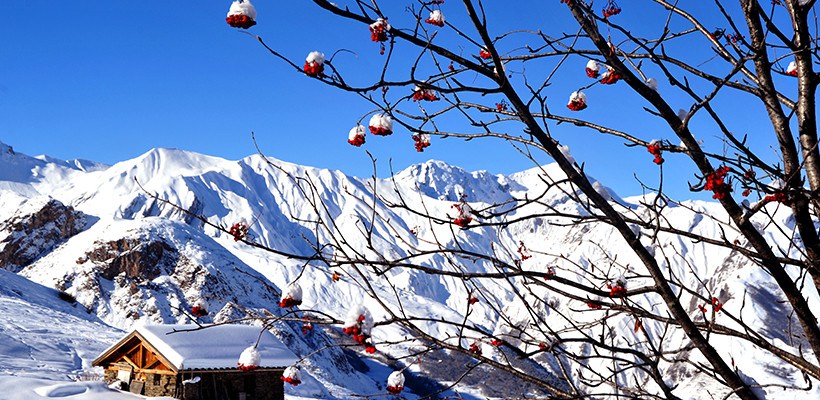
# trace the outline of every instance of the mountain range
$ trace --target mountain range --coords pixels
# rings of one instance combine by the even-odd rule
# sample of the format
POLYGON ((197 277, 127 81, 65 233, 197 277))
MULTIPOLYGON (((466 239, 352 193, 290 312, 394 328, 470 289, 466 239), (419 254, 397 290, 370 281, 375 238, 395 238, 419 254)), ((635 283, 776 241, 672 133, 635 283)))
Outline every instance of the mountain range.
MULTIPOLYGON (((279 317, 290 312, 277 305, 282 289, 296 281, 304 294, 300 308, 342 317, 353 304, 364 303, 379 322, 387 317, 351 268, 330 267, 285 255, 314 256, 316 244, 348 239, 334 247, 339 251, 396 259, 413 255, 414 262, 446 270, 453 261, 440 254, 415 255, 421 250, 438 246, 454 246, 515 261, 517 248, 524 242, 533 256, 520 262, 532 268, 593 268, 616 257, 622 265, 639 264, 632 253, 613 250, 612 229, 602 225, 557 223, 548 215, 524 219, 500 229, 489 225, 461 230, 443 222, 457 215, 452 206, 464 197, 475 210, 510 210, 496 221, 532 216, 548 210, 586 216, 584 205, 569 200, 575 189, 560 181, 565 176, 552 164, 509 175, 472 172, 435 160, 412 166, 387 179, 351 177, 341 172, 291 164, 257 154, 235 161, 174 149, 154 149, 136 158, 110 165, 84 160, 63 161, 46 156, 30 157, 0 142, 0 309, 7 318, 0 326, 0 375, 68 380, 87 373, 95 356, 135 325, 149 323, 190 323, 190 308, 201 298, 208 298, 212 309, 203 322, 221 322, 253 315, 279 317), (252 246, 221 230, 239 223, 249 226, 248 239, 276 252, 252 246), (538 201, 513 210, 509 200, 538 194, 538 201)), ((389 373, 410 364, 420 342, 401 342, 411 333, 395 325, 376 326, 372 338, 398 344, 381 346, 373 357, 356 347, 338 347, 351 341, 336 327, 319 327, 304 335, 301 321, 278 322, 272 331, 297 355, 304 358, 305 383, 286 392, 292 397, 336 398, 383 393, 389 373)), ((468 284, 455 277, 427 275, 415 269, 364 272, 380 298, 410 314, 432 317, 419 325, 432 336, 445 337, 453 333, 434 320, 461 321, 467 313, 466 300, 479 291, 483 300, 469 309, 469 320, 489 332, 503 334, 516 324, 526 324, 529 318, 510 286, 490 281, 468 284), (498 308, 508 317, 499 319, 498 308)), ((736 253, 671 236, 659 236, 655 251, 679 254, 669 261, 668 270, 695 272, 686 276, 708 277, 701 284, 716 294, 750 326, 761 327, 779 347, 798 348, 779 329, 791 319, 769 276, 736 253), (748 295, 755 309, 740 306, 748 295)), ((720 349, 753 381, 767 384, 802 385, 803 374, 747 345, 716 337, 720 349)), ((409 368, 408 398, 431 393, 458 379, 470 357, 438 350, 409 368)), ((455 387, 468 398, 542 396, 547 392, 525 382, 495 375, 490 368, 479 368, 455 387)), ((716 203, 689 201, 665 208, 663 217, 676 227, 711 237, 719 237, 722 211, 716 203)), ((678 364, 667 372, 681 385, 676 394, 683 398, 699 398, 703 390, 719 391, 691 368, 678 364)), ((545 321, 562 321, 557 312, 582 312, 577 305, 554 293, 538 290, 530 293, 551 305, 540 310, 545 321)), ((620 197, 604 185, 595 185, 626 213, 647 218, 646 196, 620 197)), ((560 377, 560 360, 545 358, 521 362, 521 368, 546 377, 560 377)), ((621 316, 611 320, 624 343, 636 339, 633 320, 621 316)), ((762 226, 769 239, 790 253, 788 231, 762 226)), ((472 272, 496 272, 493 264, 460 260, 472 272)), ((773 211, 775 226, 791 227, 788 213, 773 211)), ((672 333, 667 340, 685 344, 685 337, 672 333)), ((646 322, 645 329, 660 332, 662 325, 646 322)), ((767 389, 771 398, 779 398, 775 389, 767 389)), ((820 396, 816 387, 806 395, 820 396)), ((820 304, 815 292, 809 301, 820 304)))

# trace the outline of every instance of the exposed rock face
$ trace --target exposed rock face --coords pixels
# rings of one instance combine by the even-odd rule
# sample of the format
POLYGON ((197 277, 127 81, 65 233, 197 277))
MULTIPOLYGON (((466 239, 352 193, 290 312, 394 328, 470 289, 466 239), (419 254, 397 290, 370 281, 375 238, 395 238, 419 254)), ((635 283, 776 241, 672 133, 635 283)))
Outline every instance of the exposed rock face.
POLYGON ((161 274, 163 270, 172 271, 179 259, 179 255, 176 249, 162 241, 152 241, 145 243, 136 238, 124 238, 114 241, 110 241, 86 253, 86 259, 95 262, 99 269, 101 277, 111 280, 122 273, 129 278, 151 280, 161 274))
POLYGON ((87 225, 86 215, 51 198, 41 207, 37 211, 20 215, 16 215, 9 220, 0 223, 0 268, 16 273, 56 247, 67 239, 82 231, 87 225))

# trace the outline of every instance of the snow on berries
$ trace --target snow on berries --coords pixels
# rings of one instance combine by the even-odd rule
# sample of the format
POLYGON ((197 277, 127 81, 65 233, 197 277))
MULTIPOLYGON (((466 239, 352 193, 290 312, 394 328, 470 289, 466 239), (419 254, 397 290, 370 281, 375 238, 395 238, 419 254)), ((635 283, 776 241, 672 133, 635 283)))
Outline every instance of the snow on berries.
POLYGON ((281 378, 283 381, 295 386, 299 385, 302 382, 300 368, 294 366, 290 366, 285 369, 281 378))
POLYGON ((369 28, 371 32, 371 40, 375 42, 383 42, 387 40, 387 32, 389 32, 391 28, 390 24, 386 22, 383 18, 378 18, 375 22, 370 25, 369 28))
POLYGON ((429 18, 425 20, 425 22, 434 25, 441 27, 443 27, 445 19, 441 11, 439 10, 433 10, 430 14, 429 18))
POLYGON ((587 108, 587 97, 583 92, 577 91, 572 93, 569 99, 569 103, 567 105, 568 108, 573 111, 580 111, 587 108))
POLYGON ((452 205, 451 207, 456 209, 459 213, 456 219, 453 220, 453 223, 463 228, 469 225, 472 220, 471 213, 472 209, 466 201, 466 195, 462 195, 461 200, 457 203, 452 205))
POLYGON ((352 336, 355 341, 365 346, 367 353, 375 353, 375 348, 370 340, 372 329, 375 323, 371 313, 367 308, 360 304, 351 309, 348 313, 343 326, 342 331, 349 336, 352 336))
POLYGON ((426 133, 417 134, 412 136, 412 138, 415 142, 415 147, 417 152, 423 152, 425 148, 430 146, 431 140, 430 135, 426 133))
POLYGON ((354 146, 358 147, 365 143, 366 128, 361 125, 357 125, 350 130, 348 143, 354 146))
POLYGON ((610 291, 609 296, 612 297, 620 297, 625 295, 627 291, 626 288, 626 279, 622 277, 617 279, 612 283, 607 283, 606 286, 610 291))
POLYGON ((606 66, 607 71, 601 75, 600 83, 609 85, 617 83, 621 79, 621 75, 610 66, 606 66))
POLYGON ((594 60, 589 60, 585 69, 585 71, 588 77, 593 78, 598 78, 601 67, 601 64, 594 60))
POLYGON ((247 29, 256 24, 255 20, 257 16, 256 10, 249 0, 235 0, 231 5, 226 20, 230 26, 238 28, 247 29))
POLYGON ((317 51, 313 51, 306 57, 306 61, 304 67, 304 71, 307 76, 317 77, 323 74, 324 68, 323 63, 324 65, 325 58, 323 53, 317 51))
POLYGON ((389 376, 387 380, 387 386, 386 390, 390 393, 395 395, 400 393, 404 389, 405 379, 403 373, 400 371, 393 371, 389 376))
POLYGON ((209 307, 208 302, 203 298, 201 298, 193 305, 191 313, 199 317, 203 317, 208 315, 209 307))
POLYGON ((255 346, 250 346, 241 353, 237 364, 239 370, 244 371, 251 371, 259 368, 261 363, 261 359, 260 355, 255 346))
POLYGON ((291 282, 283 291, 280 299, 279 306, 285 308, 291 308, 300 305, 302 302, 302 288, 295 282, 291 282))
POLYGON ((608 1, 602 12, 605 19, 606 18, 619 14, 622 11, 615 2, 614 0, 608 0, 608 1))
POLYGON ((376 114, 370 119, 369 126, 370 132, 375 135, 386 136, 393 134, 393 123, 391 117, 385 113, 386 114, 376 114))
POLYGON ((791 61, 786 70, 786 74, 790 75, 791 76, 797 76, 797 66, 795 61, 791 61))
POLYGON ((662 157, 661 142, 656 139, 650 142, 647 146, 647 151, 655 156, 654 163, 660 165, 665 161, 662 157))
POLYGON ((414 102, 423 100, 430 101, 435 101, 439 100, 434 90, 422 88, 416 85, 414 89, 413 100, 414 102))
POLYGON ((233 237, 235 241, 239 241, 244 239, 247 237, 249 228, 244 221, 240 221, 235 224, 229 229, 229 234, 233 237))

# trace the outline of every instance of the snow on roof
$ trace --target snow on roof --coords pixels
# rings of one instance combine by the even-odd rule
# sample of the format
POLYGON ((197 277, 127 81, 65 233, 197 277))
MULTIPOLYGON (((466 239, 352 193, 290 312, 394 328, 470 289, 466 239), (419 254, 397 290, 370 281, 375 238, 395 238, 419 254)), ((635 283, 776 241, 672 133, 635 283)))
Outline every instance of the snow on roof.
MULTIPOLYGON (((178 324, 174 325, 147 325, 139 327, 135 330, 179 370, 236 368, 239 357, 244 349, 255 344, 262 328, 244 325, 214 325, 203 329, 192 331, 197 326, 188 324, 178 324)), ((261 368, 285 367, 295 363, 298 359, 283 343, 270 332, 266 330, 261 336, 257 349, 261 357, 261 368)))

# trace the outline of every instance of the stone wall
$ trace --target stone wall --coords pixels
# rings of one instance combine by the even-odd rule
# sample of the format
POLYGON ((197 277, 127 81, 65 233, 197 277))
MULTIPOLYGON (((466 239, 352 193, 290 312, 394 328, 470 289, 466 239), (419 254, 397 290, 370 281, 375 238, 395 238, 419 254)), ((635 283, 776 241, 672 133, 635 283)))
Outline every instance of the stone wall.
POLYGON ((176 391, 178 379, 178 375, 152 374, 146 374, 146 380, 143 394, 150 397, 157 397, 164 396, 173 397, 176 395, 176 391))

